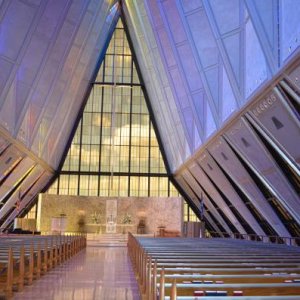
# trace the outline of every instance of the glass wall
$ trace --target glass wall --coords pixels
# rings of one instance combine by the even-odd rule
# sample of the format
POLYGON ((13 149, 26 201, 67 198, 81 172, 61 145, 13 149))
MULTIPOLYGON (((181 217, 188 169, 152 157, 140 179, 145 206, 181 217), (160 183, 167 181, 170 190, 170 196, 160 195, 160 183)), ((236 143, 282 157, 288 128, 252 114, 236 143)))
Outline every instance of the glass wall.
POLYGON ((199 218, 197 216, 189 206, 187 202, 184 201, 184 213, 183 218, 184 222, 200 222, 199 218))
POLYGON ((95 81, 90 95, 86 105, 61 172, 58 178, 49 189, 47 193, 66 195, 99 196, 152 196, 159 197, 178 196, 178 192, 169 180, 145 100, 143 87, 139 79, 133 58, 121 20, 118 23, 95 81))

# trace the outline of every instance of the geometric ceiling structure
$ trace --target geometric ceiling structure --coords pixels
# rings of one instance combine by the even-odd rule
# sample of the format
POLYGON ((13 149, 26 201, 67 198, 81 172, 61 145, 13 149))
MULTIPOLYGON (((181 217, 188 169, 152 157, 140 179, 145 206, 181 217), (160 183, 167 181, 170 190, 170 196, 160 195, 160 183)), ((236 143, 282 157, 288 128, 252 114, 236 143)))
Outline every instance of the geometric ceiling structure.
POLYGON ((155 115, 171 170, 176 180, 195 205, 199 205, 199 199, 203 198, 207 213, 219 231, 262 234, 260 235, 298 236, 300 232, 300 172, 299 165, 300 161, 299 78, 300 72, 299 49, 300 23, 296 16, 300 12, 300 8, 294 1, 247 1, 229 0, 177 1, 168 0, 164 1, 123 1, 123 10, 155 115))
POLYGON ((0 225, 3 229, 19 214, 28 206, 37 193, 41 191, 55 174, 60 162, 76 119, 86 95, 89 91, 90 81, 102 59, 119 14, 118 6, 110 4, 106 1, 22 1, 15 0, 11 1, 0 1, 0 70, 0 181, 0 225), (15 204, 19 197, 21 201, 19 209, 15 209, 15 204))
POLYGON ((120 14, 127 29, 153 113, 152 117, 169 175, 173 176, 173 183, 194 207, 199 207, 199 200, 203 198, 205 207, 205 218, 216 231, 250 233, 284 236, 298 236, 300 232, 300 52, 300 6, 293 0, 175 0, 71 1, 28 1, 15 0, 0 2, 0 226, 8 225, 56 175, 62 166, 63 156, 71 142, 98 70, 120 14), (19 197, 21 202, 18 212, 14 205, 19 197))

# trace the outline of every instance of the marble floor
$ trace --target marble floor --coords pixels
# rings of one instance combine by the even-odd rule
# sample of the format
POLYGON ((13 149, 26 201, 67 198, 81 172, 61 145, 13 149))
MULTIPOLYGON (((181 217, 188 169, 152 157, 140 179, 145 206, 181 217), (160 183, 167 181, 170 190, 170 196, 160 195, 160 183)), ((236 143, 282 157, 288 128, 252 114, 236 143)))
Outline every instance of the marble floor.
POLYGON ((127 247, 104 247, 94 242, 89 244, 87 248, 78 254, 63 265, 57 267, 36 281, 30 286, 26 286, 22 292, 15 293, 13 299, 28 300, 44 300, 88 300, 92 299, 111 300, 140 300, 137 283, 127 254, 127 247))

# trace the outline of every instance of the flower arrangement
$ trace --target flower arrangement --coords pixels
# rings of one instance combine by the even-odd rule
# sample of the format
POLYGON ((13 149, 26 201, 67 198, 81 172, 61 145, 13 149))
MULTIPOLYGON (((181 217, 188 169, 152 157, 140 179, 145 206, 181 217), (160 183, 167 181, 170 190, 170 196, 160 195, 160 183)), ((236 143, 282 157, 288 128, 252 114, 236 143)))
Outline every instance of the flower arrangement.
POLYGON ((99 224, 101 219, 101 217, 100 213, 97 213, 95 212, 91 214, 92 223, 97 224, 99 224))
POLYGON ((132 218, 130 214, 126 213, 123 218, 122 220, 122 224, 131 224, 132 222, 132 218))

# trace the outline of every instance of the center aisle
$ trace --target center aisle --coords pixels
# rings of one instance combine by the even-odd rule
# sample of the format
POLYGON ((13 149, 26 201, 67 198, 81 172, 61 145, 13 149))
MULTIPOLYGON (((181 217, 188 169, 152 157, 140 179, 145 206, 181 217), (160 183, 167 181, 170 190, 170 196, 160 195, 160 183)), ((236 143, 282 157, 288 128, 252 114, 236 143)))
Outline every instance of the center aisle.
POLYGON ((127 248, 124 243, 119 246, 113 245, 104 245, 99 240, 88 241, 87 248, 64 264, 55 268, 40 279, 34 282, 32 286, 25 286, 24 291, 15 293, 14 299, 27 300, 39 299, 40 300, 48 299, 63 300, 90 300, 94 299, 113 300, 140 300, 138 286, 127 253, 127 248))

